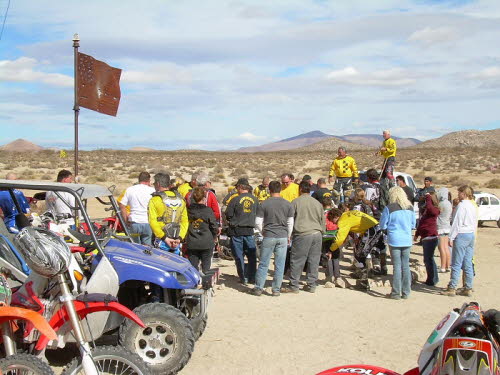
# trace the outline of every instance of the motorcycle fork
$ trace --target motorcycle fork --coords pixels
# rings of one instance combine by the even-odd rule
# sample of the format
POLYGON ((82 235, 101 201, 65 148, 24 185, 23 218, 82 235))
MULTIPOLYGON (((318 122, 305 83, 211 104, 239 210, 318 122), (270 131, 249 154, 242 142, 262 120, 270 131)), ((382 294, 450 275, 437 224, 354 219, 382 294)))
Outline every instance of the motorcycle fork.
POLYGON ((73 301, 75 299, 71 292, 66 278, 64 274, 58 274, 58 283, 61 291, 61 295, 60 299, 63 303, 66 309, 80 353, 82 360, 82 366, 86 375, 98 375, 99 373, 96 365, 93 360, 89 344, 85 339, 80 319, 76 311, 73 301))
POLYGON ((16 354, 16 346, 14 340, 12 340, 12 336, 13 334, 10 322, 9 323, 8 321, 1 324, 2 336, 6 356, 10 356, 16 354))

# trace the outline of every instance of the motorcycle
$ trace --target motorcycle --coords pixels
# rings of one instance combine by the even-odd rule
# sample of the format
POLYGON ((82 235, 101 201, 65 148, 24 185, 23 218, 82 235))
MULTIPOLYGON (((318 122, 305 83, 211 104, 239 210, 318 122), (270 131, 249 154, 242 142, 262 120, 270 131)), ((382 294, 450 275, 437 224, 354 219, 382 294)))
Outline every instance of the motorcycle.
MULTIPOLYGON (((500 375, 499 361, 500 353, 500 312, 496 310, 481 311, 479 304, 475 302, 465 303, 460 309, 454 309, 443 318, 429 336, 422 349, 418 359, 418 366, 404 373, 405 375, 500 375)), ((373 365, 348 365, 336 367, 319 373, 317 375, 351 374, 366 375, 401 375, 394 371, 373 365)))
POLYGON ((45 317, 57 335, 55 339, 37 330, 30 324, 21 325, 21 346, 33 354, 40 355, 48 348, 62 348, 69 342, 76 342, 80 356, 74 359, 64 371, 64 374, 78 374, 83 373, 87 375, 126 373, 140 375, 150 373, 150 369, 138 355, 120 347, 103 347, 91 348, 90 341, 94 341, 90 325, 86 318, 89 314, 111 311, 124 316, 145 329, 143 322, 131 311, 121 304, 113 296, 97 293, 79 293, 83 278, 83 274, 66 243, 54 233, 42 228, 27 227, 22 229, 14 239, 15 244, 30 266, 32 272, 24 284, 12 294, 12 305, 30 309, 45 317), (82 321, 87 321, 88 331, 83 328, 82 321))
POLYGON ((4 275, 9 270, 1 269, 0 272, 0 331, 6 358, 0 359, 0 374, 20 374, 53 375, 54 373, 50 366, 34 355, 28 354, 18 354, 16 349, 15 336, 14 331, 17 327, 17 321, 24 321, 31 325, 48 338, 53 340, 57 338, 56 334, 45 319, 39 314, 31 310, 10 306, 11 290, 4 275))

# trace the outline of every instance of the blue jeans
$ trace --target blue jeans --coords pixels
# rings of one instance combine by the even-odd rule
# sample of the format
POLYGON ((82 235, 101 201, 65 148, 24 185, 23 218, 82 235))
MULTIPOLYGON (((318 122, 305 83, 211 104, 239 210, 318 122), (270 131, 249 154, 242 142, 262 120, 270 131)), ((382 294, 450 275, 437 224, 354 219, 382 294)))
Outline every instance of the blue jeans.
POLYGON ((283 278, 288 242, 287 238, 278 238, 264 237, 261 248, 260 259, 256 275, 256 280, 255 287, 263 290, 266 279, 270 261, 272 255, 274 252, 274 258, 275 270, 273 278, 272 289, 273 292, 278 292, 280 291, 283 278))
POLYGON ((463 269, 465 276, 465 287, 468 289, 472 289, 473 285, 473 280, 474 274, 472 261, 474 252, 474 243, 475 237, 474 233, 459 233, 453 242, 453 246, 451 264, 451 276, 449 286, 447 287, 455 289, 458 283, 460 275, 460 271, 463 269))
POLYGON ((248 283, 246 282, 255 283, 256 265, 256 249, 254 237, 253 235, 246 236, 231 236, 231 248, 233 256, 235 260, 238 275, 241 283, 248 283), (248 264, 245 263, 245 254, 248 260, 248 264))
POLYGON ((137 236, 132 236, 132 237, 135 242, 151 246, 152 244, 152 230, 149 224, 150 223, 130 223, 130 226, 131 234, 137 234, 140 236, 136 237, 137 236))
POLYGON ((426 268, 427 278, 425 282, 426 286, 427 285, 433 286, 437 284, 439 280, 438 275, 438 271, 437 266, 434 259, 434 252, 437 246, 439 240, 437 237, 432 239, 422 239, 423 253, 424 263, 426 268))
POLYGON ((410 293, 411 289, 411 274, 409 264, 409 259, 411 247, 394 247, 390 246, 390 250, 393 267, 393 279, 391 295, 395 297, 408 297, 410 293))

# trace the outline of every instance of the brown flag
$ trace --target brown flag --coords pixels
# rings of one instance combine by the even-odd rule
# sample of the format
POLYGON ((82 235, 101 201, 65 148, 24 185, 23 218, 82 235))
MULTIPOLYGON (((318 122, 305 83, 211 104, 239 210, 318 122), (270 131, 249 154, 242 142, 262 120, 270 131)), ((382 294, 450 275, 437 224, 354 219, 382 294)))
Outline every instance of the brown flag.
POLYGON ((121 95, 119 83, 121 74, 121 69, 114 68, 101 61, 95 59, 91 56, 82 53, 78 53, 77 67, 78 79, 78 105, 107 115, 116 116, 121 95))

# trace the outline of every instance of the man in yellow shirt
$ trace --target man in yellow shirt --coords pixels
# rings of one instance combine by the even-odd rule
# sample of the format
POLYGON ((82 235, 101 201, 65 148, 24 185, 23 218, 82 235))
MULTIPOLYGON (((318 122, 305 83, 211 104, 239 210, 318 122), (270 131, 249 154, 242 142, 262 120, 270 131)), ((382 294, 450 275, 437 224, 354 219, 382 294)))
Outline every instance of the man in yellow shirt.
POLYGON ((337 251, 343 244, 350 232, 354 233, 359 235, 356 244, 354 254, 356 261, 361 263, 365 266, 365 270, 370 271, 372 267, 366 260, 371 259, 373 266, 373 271, 385 274, 386 270, 385 259, 381 259, 380 255, 385 249, 383 233, 378 226, 379 222, 371 216, 360 211, 355 210, 343 212, 339 209, 332 209, 329 218, 338 225, 338 230, 337 235, 330 248, 331 251, 337 251))
POLYGON ((300 195, 299 192, 299 185, 294 182, 294 177, 292 174, 286 173, 281 176, 282 188, 280 195, 283 198, 291 202, 300 195))
POLYGON ((381 175, 381 179, 386 179, 389 187, 394 187, 395 185, 394 169, 395 165, 395 160, 397 147, 396 142, 391 136, 390 130, 383 130, 383 136, 384 140, 380 149, 375 155, 381 154, 384 158, 384 162, 381 175))
POLYGON ((180 242, 185 237, 189 224, 185 200, 178 193, 168 190, 170 183, 170 176, 166 173, 157 173, 154 177, 154 187, 156 191, 153 195, 148 204, 148 220, 155 238, 154 245, 161 249, 180 254, 180 242))
POLYGON ((359 175, 355 159, 351 156, 347 155, 346 147, 338 147, 338 156, 332 161, 328 180, 331 184, 335 176, 335 183, 333 189, 339 194, 341 203, 343 202, 345 196, 349 196, 352 189, 352 182, 357 183, 359 180, 359 175))
POLYGON ((270 193, 269 188, 270 178, 267 176, 263 178, 262 183, 255 188, 253 192, 254 195, 258 200, 260 204, 271 196, 270 193))

